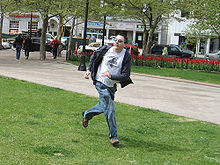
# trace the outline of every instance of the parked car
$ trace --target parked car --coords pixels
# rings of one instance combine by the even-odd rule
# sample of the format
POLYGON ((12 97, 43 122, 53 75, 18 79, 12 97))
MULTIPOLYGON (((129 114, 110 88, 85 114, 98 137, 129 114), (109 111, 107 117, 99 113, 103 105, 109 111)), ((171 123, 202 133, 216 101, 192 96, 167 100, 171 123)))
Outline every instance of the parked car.
POLYGON ((7 42, 2 42, 3 49, 10 49, 11 48, 11 44, 7 42))
MULTIPOLYGON (((96 50, 102 46, 102 43, 98 42, 94 42, 90 43, 90 44, 85 46, 85 51, 89 52, 90 50, 92 52, 96 50)), ((82 53, 83 49, 83 45, 80 45, 78 48, 78 53, 82 53)))
POLYGON ((211 60, 215 60, 220 61, 220 50, 216 51, 212 52, 214 53, 209 53, 205 55, 205 58, 211 60))
MULTIPOLYGON (((93 42, 88 45, 86 45, 85 50, 88 52, 93 52, 102 46, 102 43, 100 42, 93 42)), ((77 53, 81 53, 83 49, 83 45, 81 45, 79 46, 77 51, 79 52, 77 53)), ((112 47, 113 43, 111 42, 105 42, 105 45, 111 45, 112 47)))
MULTIPOLYGON (((32 42, 32 50, 30 51, 40 51, 40 37, 33 37, 31 38, 32 42)), ((51 52, 52 48, 50 44, 50 40, 46 40, 46 51, 47 51, 51 52)))
MULTIPOLYGON (((194 57, 194 53, 192 51, 188 50, 185 49, 178 45, 174 45, 170 44, 172 45, 167 45, 168 53, 169 56, 175 56, 179 58, 192 58, 194 57)), ((154 45, 151 49, 151 54, 153 54, 162 55, 162 51, 165 45, 154 45)))

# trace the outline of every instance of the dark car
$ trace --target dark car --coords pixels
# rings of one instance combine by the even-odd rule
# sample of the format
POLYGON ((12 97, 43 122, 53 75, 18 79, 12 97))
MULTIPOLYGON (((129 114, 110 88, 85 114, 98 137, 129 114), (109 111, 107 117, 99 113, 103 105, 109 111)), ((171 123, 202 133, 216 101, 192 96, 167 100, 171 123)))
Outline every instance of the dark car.
MULTIPOLYGON (((188 50, 185 49, 178 45, 167 45, 168 55, 170 56, 174 56, 178 58, 192 58, 194 57, 194 53, 192 51, 188 50)), ((151 50, 151 54, 153 54, 162 55, 162 51, 165 45, 154 45, 151 50)))
MULTIPOLYGON (((31 38, 32 42, 32 50, 30 51, 40 51, 40 37, 33 37, 31 38)), ((50 41, 48 40, 46 40, 46 49, 45 47, 46 51, 47 51, 51 52, 52 48, 50 44, 50 41)))

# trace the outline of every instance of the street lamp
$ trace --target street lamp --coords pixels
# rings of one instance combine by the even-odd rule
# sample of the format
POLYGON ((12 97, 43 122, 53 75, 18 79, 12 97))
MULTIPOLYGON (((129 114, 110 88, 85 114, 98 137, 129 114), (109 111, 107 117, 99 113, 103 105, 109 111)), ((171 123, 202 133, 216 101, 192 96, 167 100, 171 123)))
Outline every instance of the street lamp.
MULTIPOLYGON (((106 19, 106 15, 104 13, 104 20, 103 25, 103 29, 102 42, 102 46, 104 46, 104 38, 106 34, 105 33, 105 29, 106 19)), ((103 9, 104 5, 104 0, 101 0, 101 6, 103 9)))
POLYGON ((87 30, 87 26, 88 12, 89 0, 87 0, 86 3, 85 19, 84 26, 84 33, 83 44, 83 48, 82 52, 80 66, 79 64, 78 70, 81 71, 86 71, 85 58, 85 48, 86 44, 87 30))
POLYGON ((102 43, 102 46, 104 46, 104 38, 106 34, 105 31, 106 17, 107 16, 104 16, 103 29, 102 43))
POLYGON ((30 26, 30 40, 32 37, 32 20, 33 16, 31 11, 31 13, 30 26))

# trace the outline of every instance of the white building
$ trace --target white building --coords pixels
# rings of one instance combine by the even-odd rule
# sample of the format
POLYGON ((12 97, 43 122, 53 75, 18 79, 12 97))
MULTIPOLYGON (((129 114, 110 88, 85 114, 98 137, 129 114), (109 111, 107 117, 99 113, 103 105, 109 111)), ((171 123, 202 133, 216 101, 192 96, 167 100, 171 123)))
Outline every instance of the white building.
MULTIPOLYGON (((31 14, 25 14, 13 13, 9 13, 4 17, 3 24, 3 31, 1 32, 8 34, 15 34, 22 33, 24 30, 25 32, 30 31, 31 14)), ((33 15, 32 13, 32 32, 36 32, 41 26, 42 28, 42 22, 39 15, 34 13, 33 15)))
MULTIPOLYGON (((180 45, 185 42, 186 39, 185 32, 190 24, 193 23, 193 20, 187 19, 185 16, 186 13, 181 13, 181 11, 180 11, 174 16, 179 18, 183 21, 178 21, 178 20, 174 18, 170 18, 168 21, 167 28, 167 44, 173 44, 180 45)), ((220 39, 211 39, 209 35, 207 35, 207 37, 205 39, 197 41, 199 42, 192 45, 187 45, 187 49, 188 48, 194 51, 195 51, 195 47, 197 43, 198 45, 200 55, 201 54, 203 54, 215 51, 220 49, 220 39)))

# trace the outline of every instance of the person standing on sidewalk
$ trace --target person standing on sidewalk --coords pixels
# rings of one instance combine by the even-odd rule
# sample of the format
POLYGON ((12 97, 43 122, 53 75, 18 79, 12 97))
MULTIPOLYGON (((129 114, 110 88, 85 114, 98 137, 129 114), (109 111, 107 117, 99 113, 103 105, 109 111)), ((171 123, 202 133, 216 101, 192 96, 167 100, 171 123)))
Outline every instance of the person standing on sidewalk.
POLYGON ((19 60, 20 59, 20 55, 22 47, 23 40, 21 36, 21 34, 19 34, 16 38, 13 45, 15 45, 16 51, 16 59, 19 60))
POLYGON ((115 116, 114 98, 117 87, 116 83, 120 83, 122 88, 129 84, 133 83, 130 77, 131 65, 131 56, 128 51, 124 48, 125 46, 125 38, 121 35, 117 35, 115 39, 114 47, 105 45, 99 49, 91 56, 89 64, 88 69, 84 75, 84 79, 88 79, 90 74, 94 84, 99 94, 99 103, 93 107, 88 110, 82 112, 83 118, 82 123, 84 127, 88 127, 88 122, 95 116, 104 113, 106 119, 110 134, 110 141, 113 146, 119 143, 117 132, 117 126, 115 116))
POLYGON ((138 58, 139 52, 138 45, 139 44, 135 43, 133 49, 132 54, 135 55, 135 63, 137 66, 138 61, 137 63, 138 60, 138 58))
POLYGON ((50 45, 52 45, 52 49, 53 57, 55 60, 57 56, 57 51, 60 44, 60 42, 57 38, 57 36, 54 37, 56 38, 52 41, 51 41, 50 45))
POLYGON ((32 42, 30 38, 30 35, 28 34, 27 33, 26 38, 23 42, 25 53, 25 59, 27 60, 29 57, 29 52, 31 51, 32 47, 32 42))
POLYGON ((162 56, 168 56, 168 51, 167 46, 166 44, 162 50, 162 56))

